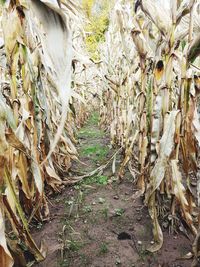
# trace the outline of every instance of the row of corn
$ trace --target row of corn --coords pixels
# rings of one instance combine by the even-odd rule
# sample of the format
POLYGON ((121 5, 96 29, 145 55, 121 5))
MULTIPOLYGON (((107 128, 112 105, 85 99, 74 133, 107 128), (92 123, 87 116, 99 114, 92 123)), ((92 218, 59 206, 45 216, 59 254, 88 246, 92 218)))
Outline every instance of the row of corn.
MULTIPOLYGON (((102 81, 103 90, 101 100, 101 126, 110 131, 112 145, 116 144, 123 148, 124 158, 118 171, 119 178, 123 179, 125 167, 128 167, 138 188, 135 198, 143 195, 153 223, 154 245, 148 248, 152 252, 159 250, 163 243, 163 224, 168 226, 170 231, 176 231, 177 227, 181 229, 187 224, 186 231, 190 231, 196 236, 198 229, 198 209, 200 202, 200 185, 198 172, 199 168, 200 124, 200 118, 198 109, 200 88, 200 33, 200 1, 191 0, 181 1, 176 0, 166 1, 138 0, 133 5, 131 1, 117 1, 110 15, 110 23, 106 38, 106 42, 101 48, 102 61, 99 75, 102 81)), ((196 257, 198 248, 194 248, 194 253, 196 257)))
POLYGON ((16 0, 12 1, 3 1, 1 7, 0 59, 1 88, 0 93, 0 267, 12 267, 15 261, 17 266, 27 266, 31 262, 44 260, 46 252, 43 245, 39 249, 30 233, 30 226, 40 221, 49 220, 49 209, 44 188, 48 188, 48 191, 60 191, 64 184, 68 182, 68 171, 73 160, 77 160, 78 155, 75 147, 76 141, 75 130, 82 125, 87 116, 88 108, 87 104, 93 96, 84 90, 92 86, 86 82, 91 75, 87 67, 90 63, 87 58, 82 56, 84 45, 80 23, 77 19, 77 12, 78 8, 74 1, 61 1, 41 0, 35 1, 16 0))

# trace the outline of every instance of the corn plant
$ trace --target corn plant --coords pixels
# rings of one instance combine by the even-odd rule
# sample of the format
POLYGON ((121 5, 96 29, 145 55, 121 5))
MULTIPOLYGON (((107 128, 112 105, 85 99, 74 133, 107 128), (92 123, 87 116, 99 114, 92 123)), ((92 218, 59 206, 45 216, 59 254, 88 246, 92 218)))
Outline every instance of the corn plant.
POLYGON ((198 109, 199 83, 199 57, 200 53, 199 26, 200 5, 198 1, 165 1, 166 6, 161 5, 161 1, 141 0, 135 1, 134 9, 130 0, 117 2, 110 16, 110 23, 106 38, 106 44, 101 48, 103 61, 100 76, 104 83, 104 89, 101 102, 101 125, 110 131, 112 144, 117 144, 124 149, 124 159, 119 170, 119 178, 123 179, 124 169, 127 163, 138 187, 138 191, 134 197, 145 195, 145 203, 148 207, 153 224, 153 232, 156 244, 148 248, 151 252, 157 251, 162 247, 163 241, 162 229, 160 223, 163 218, 168 218, 168 226, 171 231, 175 230, 177 224, 182 225, 182 219, 196 236, 198 227, 196 210, 199 205, 198 159, 200 126, 198 109), (193 177, 197 182, 196 188, 192 186, 193 177))
POLYGON ((76 141, 74 133, 76 124, 83 123, 86 108, 82 108, 84 99, 75 92, 77 84, 72 85, 74 91, 71 91, 71 78, 77 77, 77 73, 71 73, 73 62, 77 57, 72 45, 74 30, 74 22, 77 22, 77 15, 78 6, 70 1, 33 1, 16 0, 12 1, 2 1, 1 12, 2 39, 0 72, 1 76, 0 105, 0 235, 0 266, 13 266, 14 261, 20 266, 27 266, 27 260, 40 261, 46 257, 44 247, 38 248, 31 235, 29 228, 33 221, 44 221, 49 219, 49 211, 44 189, 45 185, 54 191, 60 191, 63 180, 66 176, 72 160, 77 160, 77 152, 75 146, 76 141), (82 117, 80 122, 77 116, 81 113, 82 117))

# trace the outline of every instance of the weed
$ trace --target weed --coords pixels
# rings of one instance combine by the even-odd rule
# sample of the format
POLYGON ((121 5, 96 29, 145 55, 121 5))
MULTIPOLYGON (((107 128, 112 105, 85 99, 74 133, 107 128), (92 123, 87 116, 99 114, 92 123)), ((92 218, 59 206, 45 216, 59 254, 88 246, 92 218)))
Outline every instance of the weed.
POLYGON ((18 239, 15 233, 14 232, 10 232, 12 233, 9 233, 9 239, 13 240, 17 240, 18 239))
POLYGON ((94 176, 86 178, 85 180, 81 182, 81 184, 85 184, 89 185, 92 184, 107 185, 108 183, 108 177, 104 175, 96 175, 98 176, 94 176))
POLYGON ((101 205, 102 204, 105 203, 105 199, 100 197, 99 196, 98 201, 101 205))
POLYGON ((97 176, 97 183, 103 185, 107 185, 108 183, 108 177, 103 175, 99 176, 97 176))
POLYGON ((60 261, 59 264, 60 267, 69 267, 70 265, 70 263, 68 259, 64 259, 60 261))
POLYGON ((42 228, 43 224, 40 222, 39 222, 36 227, 36 228, 40 230, 42 228))
POLYGON ((106 242, 102 242, 104 243, 101 243, 100 248, 100 254, 104 254, 108 252, 109 250, 108 251, 108 246, 106 242))
POLYGON ((99 116, 98 112, 94 112, 94 114, 93 112, 89 119, 87 124, 89 125, 93 124, 91 125, 98 125, 99 117, 99 116))
POLYGON ((92 156, 92 160, 96 162, 97 161, 101 161, 107 156, 108 152, 108 148, 99 144, 95 144, 93 145, 85 145, 85 146, 81 148, 80 153, 83 156, 87 156, 91 158, 92 156))
POLYGON ((75 240, 67 240, 66 248, 72 251, 72 252, 76 252, 80 250, 83 246, 84 245, 80 242, 75 240))
POLYGON ((70 200, 66 200, 64 201, 65 205, 67 205, 71 206, 74 202, 75 201, 73 196, 70 200))
POLYGON ((86 127, 82 128, 79 132, 78 137, 81 138, 98 138, 103 137, 104 134, 103 131, 101 131, 97 129, 92 129, 88 127, 86 127))
POLYGON ((82 266, 88 267, 90 263, 90 258, 84 254, 80 254, 79 257, 80 255, 81 265, 82 266))
POLYGON ((105 207, 100 211, 104 217, 106 221, 108 218, 108 214, 109 210, 107 206, 105 207))
POLYGON ((92 212, 92 207, 89 205, 83 207, 83 212, 88 213, 88 212, 92 212))
POLYGON ((125 211, 123 208, 117 208, 113 211, 115 211, 115 215, 118 216, 122 216, 125 211))
POLYGON ((76 190, 80 190, 80 185, 78 184, 74 186, 75 191, 76 190))
POLYGON ((81 189, 81 185, 80 188, 78 192, 77 193, 76 197, 71 197, 70 200, 65 200, 64 202, 66 206, 66 207, 69 217, 75 212, 76 215, 74 216, 78 217, 78 212, 83 202, 84 195, 81 189))

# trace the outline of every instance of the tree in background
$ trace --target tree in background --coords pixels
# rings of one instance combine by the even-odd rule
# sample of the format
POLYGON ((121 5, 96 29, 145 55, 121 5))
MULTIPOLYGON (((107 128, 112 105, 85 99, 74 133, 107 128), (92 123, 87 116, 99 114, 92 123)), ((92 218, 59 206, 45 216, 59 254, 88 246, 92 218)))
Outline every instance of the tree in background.
POLYGON ((83 0, 82 5, 83 5, 83 9, 88 19, 88 22, 85 27, 86 35, 86 46, 88 51, 90 55, 93 60, 99 60, 100 58, 99 49, 98 51, 99 44, 105 41, 105 33, 108 28, 109 22, 109 11, 113 3, 113 1, 103 0, 99 1, 95 0, 83 0))

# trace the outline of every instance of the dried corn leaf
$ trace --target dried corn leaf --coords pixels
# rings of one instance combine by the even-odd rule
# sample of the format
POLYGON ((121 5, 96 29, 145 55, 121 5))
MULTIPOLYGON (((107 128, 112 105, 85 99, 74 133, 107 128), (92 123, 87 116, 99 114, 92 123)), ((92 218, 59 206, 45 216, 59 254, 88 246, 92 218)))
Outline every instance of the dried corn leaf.
POLYGON ((71 87, 71 74, 72 52, 72 47, 71 38, 72 33, 70 28, 71 26, 67 18, 64 13, 59 7, 58 3, 54 1, 44 1, 52 7, 53 3, 53 9, 51 9, 47 6, 39 1, 31 1, 31 14, 28 13, 29 19, 29 24, 33 31, 40 39, 42 47, 41 54, 41 58, 45 68, 54 82, 59 94, 60 100, 62 104, 62 112, 58 129, 53 141, 52 141, 48 155, 46 160, 50 157, 58 142, 63 131, 67 116, 68 104, 71 93, 70 91, 71 87), (34 14, 38 14, 36 19, 34 14))
POLYGON ((166 35, 170 32, 171 24, 172 26, 172 21, 169 14, 169 10, 165 9, 164 8, 162 4, 161 6, 161 3, 157 1, 152 2, 151 0, 142 0, 141 2, 141 6, 143 11, 155 24, 158 28, 162 34, 166 35))
POLYGON ((191 215, 189 211, 189 206, 188 202, 186 198, 186 194, 185 189, 182 183, 182 179, 181 174, 178 168, 178 161, 176 160, 171 160, 172 172, 173 184, 173 188, 174 194, 180 204, 182 213, 183 213, 183 216, 188 225, 195 234, 197 233, 197 231, 193 224, 193 220, 191 215))
POLYGON ((150 179, 150 183, 148 186, 146 194, 146 198, 145 200, 147 204, 148 202, 150 197, 157 188, 159 187, 165 176, 166 167, 167 167, 169 159, 174 147, 174 139, 175 129, 176 117, 179 111, 175 110, 166 115, 167 117, 165 121, 164 133, 159 143, 159 147, 158 158, 156 161, 155 165, 151 172, 150 179))
POLYGON ((5 224, 1 208, 0 210, 0 266, 5 267, 12 267, 14 263, 11 255, 8 249, 6 240, 5 231, 5 224))

